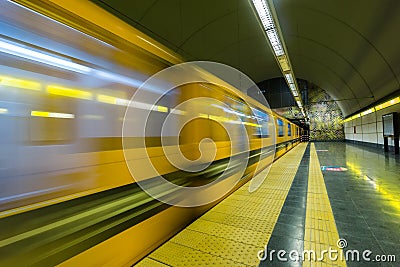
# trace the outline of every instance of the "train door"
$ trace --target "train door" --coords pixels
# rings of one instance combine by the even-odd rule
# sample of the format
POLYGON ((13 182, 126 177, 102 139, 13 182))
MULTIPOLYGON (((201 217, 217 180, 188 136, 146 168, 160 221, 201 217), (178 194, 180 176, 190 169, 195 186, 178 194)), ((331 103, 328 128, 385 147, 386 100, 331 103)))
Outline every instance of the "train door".
POLYGON ((23 153, 22 149, 24 142, 27 138, 26 133, 27 114, 30 112, 27 104, 3 101, 0 101, 0 151, 0 177, 5 177, 17 175, 22 163, 21 162, 21 153, 23 153))
POLYGON ((26 116, 23 115, 28 112, 26 105, 12 102, 0 101, 0 177, 0 205, 8 201, 14 195, 16 186, 18 185, 14 177, 18 175, 23 163, 21 157, 21 153, 23 153, 23 134, 27 131, 24 131, 23 127, 26 123, 26 116))

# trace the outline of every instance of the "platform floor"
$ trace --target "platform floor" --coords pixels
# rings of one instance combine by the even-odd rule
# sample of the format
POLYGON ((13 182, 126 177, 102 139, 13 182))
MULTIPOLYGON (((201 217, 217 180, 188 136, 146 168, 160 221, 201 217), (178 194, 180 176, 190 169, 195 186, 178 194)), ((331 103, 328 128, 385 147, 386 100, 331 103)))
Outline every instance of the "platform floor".
POLYGON ((247 184, 243 186, 137 264, 137 266, 365 266, 397 266, 400 261, 400 167, 399 158, 371 149, 344 143, 302 143, 275 162, 261 187, 253 193, 249 193, 247 184), (376 262, 385 258, 387 262, 376 262))

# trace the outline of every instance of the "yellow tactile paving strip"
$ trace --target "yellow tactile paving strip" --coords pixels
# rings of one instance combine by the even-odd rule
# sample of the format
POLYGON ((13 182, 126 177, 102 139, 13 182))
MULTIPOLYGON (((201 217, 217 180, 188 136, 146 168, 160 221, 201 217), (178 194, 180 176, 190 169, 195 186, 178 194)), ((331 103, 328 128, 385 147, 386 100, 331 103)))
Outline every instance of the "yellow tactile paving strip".
POLYGON ((325 185, 323 176, 315 147, 315 146, 312 142, 310 149, 310 159, 308 183, 307 202, 305 227, 304 246, 304 250, 311 251, 309 250, 315 251, 316 258, 312 259, 304 259, 303 266, 346 266, 346 263, 344 259, 339 257, 342 252, 338 247, 337 244, 339 237, 330 203, 325 185), (332 261, 326 253, 322 260, 322 250, 329 250, 330 248, 339 252, 331 255, 333 255, 332 259, 337 257, 334 255, 338 255, 338 259, 336 261, 332 261))
POLYGON ((286 154, 272 165, 270 172, 261 187, 253 193, 249 193, 247 183, 167 242, 143 260, 136 266, 153 266, 154 261, 170 266, 258 266, 259 262, 257 255, 258 251, 263 249, 268 242, 296 173, 307 145, 306 143, 302 143, 286 154))

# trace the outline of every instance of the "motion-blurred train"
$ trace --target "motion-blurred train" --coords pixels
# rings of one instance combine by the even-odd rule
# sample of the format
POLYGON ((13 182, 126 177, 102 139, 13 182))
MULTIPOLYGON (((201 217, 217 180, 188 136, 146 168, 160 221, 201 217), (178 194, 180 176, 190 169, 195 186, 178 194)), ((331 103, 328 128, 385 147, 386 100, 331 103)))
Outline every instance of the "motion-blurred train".
MULTIPOLYGON (((127 265, 137 261, 194 219, 269 165, 273 159, 279 157, 299 142, 301 128, 274 113, 270 109, 235 89, 210 83, 195 83, 175 88, 156 103, 147 103, 145 98, 140 101, 130 102, 131 98, 142 84, 153 74, 184 61, 177 54, 90 2, 77 0, 63 1, 59 0, 13 1, 0 0, 0 240, 0 265, 52 265, 56 264, 127 265), (133 171, 138 177, 132 177, 127 161, 139 167, 144 157, 148 157, 158 173, 170 182, 181 187, 196 187, 213 182, 228 168, 229 160, 247 152, 248 161, 238 182, 218 199, 210 203, 191 208, 162 202, 149 196, 134 182, 140 180, 155 188, 160 184, 153 182, 154 174, 144 167, 133 171), (203 155, 199 145, 203 140, 213 140, 212 159, 201 161, 207 166, 198 172, 185 171, 171 163, 164 146, 181 148, 184 156, 194 161, 203 155), (194 113, 199 116, 184 126, 177 137, 172 129, 166 129, 166 144, 161 137, 162 125, 169 115, 173 121, 179 121, 194 113), (131 125, 149 111, 150 115, 147 125, 137 124, 122 138, 123 124, 130 120, 131 125), (177 111, 176 106, 190 99, 200 99, 177 111), (237 141, 239 145, 245 138, 249 146, 236 147, 233 154, 231 143, 237 141), (205 97, 217 100, 214 105, 200 100, 205 97), (135 116, 124 117, 128 106, 135 116), (146 127, 146 135, 141 134, 146 127)), ((174 198, 176 192, 164 191, 161 187, 158 192, 167 199, 174 198)), ((212 186, 212 192, 224 190, 224 180, 212 186)), ((143 88, 150 95, 158 94, 156 88, 143 88)), ((201 198, 211 194, 206 191, 195 196, 201 198)))

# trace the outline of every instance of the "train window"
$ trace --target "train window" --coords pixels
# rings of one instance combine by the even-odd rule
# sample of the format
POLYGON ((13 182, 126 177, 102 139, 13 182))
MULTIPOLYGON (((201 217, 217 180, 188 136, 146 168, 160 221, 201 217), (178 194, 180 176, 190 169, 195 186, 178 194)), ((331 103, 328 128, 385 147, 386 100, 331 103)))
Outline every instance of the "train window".
POLYGON ((291 125, 292 124, 288 123, 288 136, 291 136, 291 125))
POLYGON ((256 118, 257 124, 261 125, 255 129, 257 133, 256 132, 257 137, 261 138, 265 138, 269 136, 269 115, 266 113, 260 110, 253 108, 252 107, 253 114, 254 114, 256 118))
POLYGON ((284 136, 284 124, 283 120, 282 120, 278 118, 277 120, 278 130, 278 136, 280 137, 284 136))
POLYGON ((74 140, 76 121, 77 101, 71 98, 67 98, 60 96, 50 96, 47 95, 36 98, 36 104, 30 106, 29 133, 29 138, 32 145, 54 145, 59 144, 72 143, 74 140))
MULTIPOLYGON (((55 117, 35 116, 33 113, 34 117, 31 117, 30 124, 30 140, 36 145, 47 145, 63 143, 67 142, 71 142, 73 138, 73 131, 74 123, 72 118, 59 118, 55 117)), ((48 113, 47 111, 42 113, 48 113)), ((56 114, 61 114, 60 112, 56 114)))

